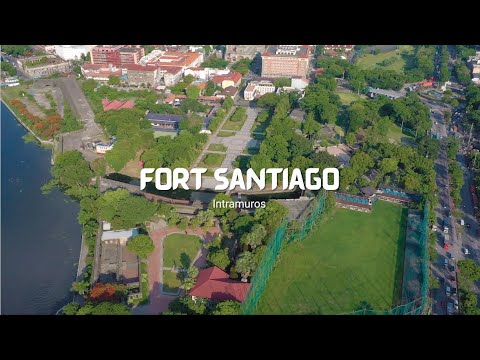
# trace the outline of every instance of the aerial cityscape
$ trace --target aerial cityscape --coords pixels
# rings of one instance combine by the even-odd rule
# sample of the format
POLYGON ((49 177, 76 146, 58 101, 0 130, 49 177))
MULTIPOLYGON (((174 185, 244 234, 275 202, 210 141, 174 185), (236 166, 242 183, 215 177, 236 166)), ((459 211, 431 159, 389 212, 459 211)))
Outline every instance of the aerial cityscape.
POLYGON ((16 315, 480 315, 480 45, 1 45, 0 79, 2 151, 1 200, 1 314, 16 315))

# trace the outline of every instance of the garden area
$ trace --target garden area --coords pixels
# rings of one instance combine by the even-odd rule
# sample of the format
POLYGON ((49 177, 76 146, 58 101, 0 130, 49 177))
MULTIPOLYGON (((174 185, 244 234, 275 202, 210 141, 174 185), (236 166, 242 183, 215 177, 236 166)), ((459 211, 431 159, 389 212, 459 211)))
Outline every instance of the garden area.
POLYGON ((362 55, 357 61, 357 65, 362 69, 366 70, 380 67, 386 70, 393 70, 397 72, 404 72, 405 68, 407 67, 410 60, 413 56, 413 47, 410 45, 401 45, 396 49, 391 51, 366 54, 362 55))
POLYGON ((219 167, 222 163, 226 156, 226 154, 209 153, 205 155, 205 156, 199 164, 199 167, 203 167, 211 169, 211 168, 215 168, 219 167))
POLYGON ((201 249, 202 243, 201 239, 198 236, 177 233, 167 236, 164 240, 163 268, 181 268, 188 269, 192 263, 195 257, 201 249))
POLYGON ((222 128, 222 130, 228 130, 239 131, 242 127, 247 117, 246 112, 246 108, 242 107, 238 107, 234 113, 224 124, 222 128))

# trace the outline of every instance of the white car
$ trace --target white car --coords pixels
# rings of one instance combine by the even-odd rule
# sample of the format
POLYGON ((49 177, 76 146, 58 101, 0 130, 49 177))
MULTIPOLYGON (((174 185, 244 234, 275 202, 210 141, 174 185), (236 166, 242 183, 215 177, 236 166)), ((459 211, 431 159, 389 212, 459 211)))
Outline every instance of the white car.
POLYGON ((466 248, 464 248, 464 253, 465 255, 469 255, 470 254, 468 249, 466 248))
POLYGON ((464 220, 462 219, 461 218, 460 223, 463 227, 465 224, 464 220))

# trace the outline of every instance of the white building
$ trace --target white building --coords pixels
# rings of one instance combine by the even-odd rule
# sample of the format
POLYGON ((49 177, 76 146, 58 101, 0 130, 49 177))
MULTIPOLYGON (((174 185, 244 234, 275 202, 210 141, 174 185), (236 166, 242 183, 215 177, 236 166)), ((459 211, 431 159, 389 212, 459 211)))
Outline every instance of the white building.
POLYGON ((90 51, 96 45, 54 45, 56 55, 63 59, 64 60, 71 60, 80 59, 82 55, 87 55, 90 51))
POLYGON ((309 83, 307 79, 305 78, 294 76, 291 81, 291 87, 298 90, 303 90, 307 87, 309 83))
POLYGON ((191 75, 195 77, 197 79, 207 81, 211 79, 215 76, 226 75, 230 73, 229 69, 204 68, 200 67, 191 67, 193 68, 189 68, 184 71, 184 76, 191 75))
POLYGON ((254 99, 264 95, 268 93, 274 93, 275 91, 275 87, 272 82, 263 80, 261 81, 251 81, 247 86, 244 91, 244 99, 250 101, 254 100, 254 99))

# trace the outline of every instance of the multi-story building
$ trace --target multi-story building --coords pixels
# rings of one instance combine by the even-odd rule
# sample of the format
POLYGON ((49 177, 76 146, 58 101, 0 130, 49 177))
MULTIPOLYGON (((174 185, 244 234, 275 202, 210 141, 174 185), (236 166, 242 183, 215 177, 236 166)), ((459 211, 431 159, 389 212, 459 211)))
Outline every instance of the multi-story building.
POLYGON ((149 54, 141 59, 140 62, 141 65, 149 65, 155 64, 159 66, 163 66, 180 67, 184 69, 192 67, 198 67, 202 63, 204 58, 204 54, 200 52, 186 52, 170 51, 154 50, 149 54))
POLYGON ((355 45, 323 45, 325 50, 329 51, 334 50, 338 50, 346 52, 349 52, 353 50, 355 45))
POLYGON ((91 64, 103 64, 108 65, 119 66, 123 64, 135 64, 139 63, 141 58, 145 55, 144 49, 140 47, 129 47, 122 45, 99 45, 91 49, 90 53, 91 57, 91 64))
POLYGON ((268 93, 274 93, 275 91, 275 87, 272 82, 264 80, 260 80, 262 81, 251 81, 247 86, 244 91, 244 99, 250 101, 251 101, 259 97, 268 93))
POLYGON ((126 70, 127 78, 126 77, 127 82, 131 85, 137 85, 137 86, 142 84, 147 85, 147 84, 154 85, 158 82, 158 68, 155 66, 144 66, 136 64, 126 64, 121 67, 126 70))
POLYGON ((61 73, 70 72, 70 63, 63 60, 54 55, 44 55, 40 56, 37 56, 21 58, 17 60, 18 64, 28 76, 35 78, 42 77, 47 77, 52 75, 56 73, 61 73))
POLYGON ((87 55, 95 45, 54 45, 54 50, 57 56, 58 56, 64 60, 71 60, 80 59, 82 55, 87 55))
POLYGON ((226 45, 225 60, 235 62, 239 60, 246 59, 253 59, 257 53, 261 53, 266 50, 266 45, 226 45))
POLYGON ((180 67, 165 67, 159 66, 159 70, 163 75, 164 82, 166 86, 172 86, 176 84, 180 81, 182 77, 183 69, 180 67))
POLYGON ((200 80, 205 80, 207 81, 211 79, 215 76, 224 75, 226 75, 230 73, 229 69, 204 68, 201 67, 194 67, 190 68, 186 68, 184 72, 184 76, 191 75, 200 80))
POLYGON ((81 68, 82 75, 87 79, 93 79, 97 81, 108 81, 110 77, 114 76, 118 77, 122 75, 122 70, 112 65, 96 64, 83 64, 81 68))
POLYGON ((262 77, 268 77, 272 78, 285 77, 299 76, 303 78, 307 78, 309 67, 309 45, 273 45, 268 47, 266 51, 262 55, 262 77))

